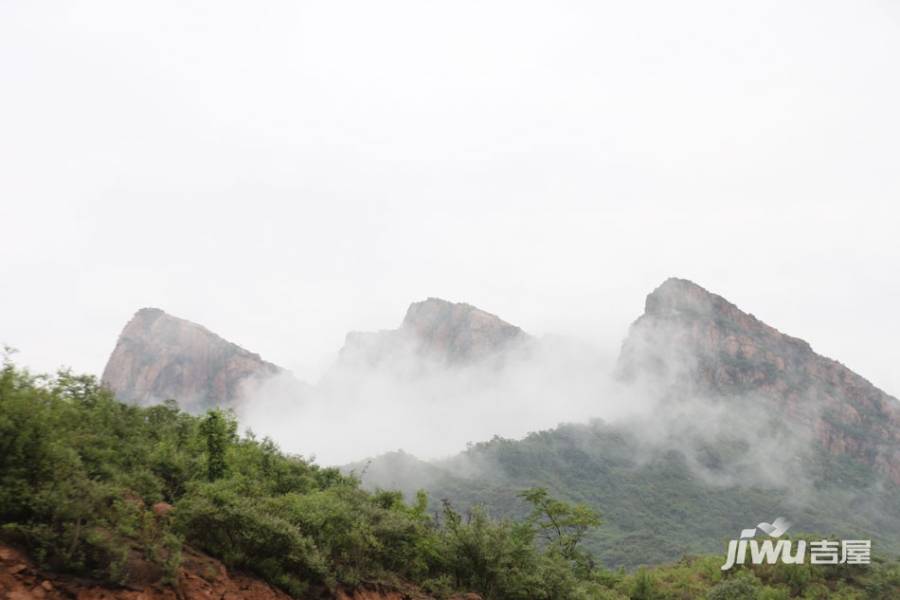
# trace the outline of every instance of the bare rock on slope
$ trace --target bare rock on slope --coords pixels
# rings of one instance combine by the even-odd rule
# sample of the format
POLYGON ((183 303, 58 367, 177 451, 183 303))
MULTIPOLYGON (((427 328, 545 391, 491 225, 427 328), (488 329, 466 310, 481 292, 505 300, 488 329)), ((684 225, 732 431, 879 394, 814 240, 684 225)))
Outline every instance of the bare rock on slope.
MULTIPOLYGON (((253 576, 228 569, 218 560, 187 547, 183 549, 182 561, 175 584, 167 584, 157 577, 130 578, 126 586, 118 587, 67 575, 46 572, 33 563, 24 553, 14 548, 0 544, 0 599, 19 600, 164 600, 220 599, 225 600, 293 600, 291 596, 253 576)), ((398 584, 392 587, 375 585, 353 589, 313 590, 305 598, 344 600, 435 600, 432 596, 423 593, 412 584, 398 584)), ((449 600, 482 600, 476 593, 455 596, 449 600)), ((132 566, 132 572, 145 571, 139 568, 140 559, 132 566)))
POLYGON ((450 302, 435 297, 411 304, 399 329, 376 332, 350 332, 340 355, 342 363, 361 363, 372 365, 413 356, 450 364, 466 364, 499 355, 531 339, 525 332, 494 315, 468 304, 450 302))
POLYGON ((647 296, 644 314, 632 325, 619 357, 619 371, 625 379, 655 380, 675 395, 691 395, 715 398, 765 398, 772 410, 798 424, 810 428, 823 447, 836 454, 844 454, 875 467, 900 484, 900 402, 842 364, 815 353, 807 342, 782 333, 724 299, 687 280, 671 278, 647 296))
POLYGON ((281 368, 263 360, 257 355, 231 343, 199 325, 167 314, 157 308, 142 308, 126 325, 103 372, 102 381, 121 401, 142 405, 154 404, 170 399, 176 399, 182 407, 191 411, 199 411, 216 406, 232 406, 240 399, 242 386, 253 380, 263 380, 284 372, 281 368))

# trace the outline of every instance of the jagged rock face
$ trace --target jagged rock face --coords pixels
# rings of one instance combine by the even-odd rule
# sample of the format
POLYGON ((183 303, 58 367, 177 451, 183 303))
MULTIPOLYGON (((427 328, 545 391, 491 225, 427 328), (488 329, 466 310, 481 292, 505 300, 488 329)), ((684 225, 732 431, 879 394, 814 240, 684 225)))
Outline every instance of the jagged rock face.
POLYGON ((243 384, 255 379, 265 379, 282 372, 280 368, 263 360, 259 356, 225 340, 201 326, 169 315, 156 308, 145 308, 138 311, 125 327, 105 368, 101 381, 122 401, 142 405, 158 403, 170 399, 176 399, 182 408, 192 411, 201 411, 214 406, 232 406, 239 400, 243 384))
POLYGON ((805 341, 783 334, 722 298, 687 280, 669 279, 647 297, 644 314, 632 325, 619 359, 619 373, 626 379, 655 379, 676 395, 691 394, 717 398, 744 398, 761 397, 772 401, 772 406, 791 419, 812 429, 822 446, 837 454, 846 454, 876 467, 900 484, 900 403, 837 361, 816 354, 805 341))
POLYGON ((469 363, 500 354, 530 339, 521 329, 504 321, 498 317, 465 303, 453 303, 435 298, 430 298, 424 301, 411 304, 399 329, 371 333, 355 332, 348 334, 344 347, 341 351, 341 361, 346 364, 359 363, 373 365, 411 355, 453 364, 469 363))

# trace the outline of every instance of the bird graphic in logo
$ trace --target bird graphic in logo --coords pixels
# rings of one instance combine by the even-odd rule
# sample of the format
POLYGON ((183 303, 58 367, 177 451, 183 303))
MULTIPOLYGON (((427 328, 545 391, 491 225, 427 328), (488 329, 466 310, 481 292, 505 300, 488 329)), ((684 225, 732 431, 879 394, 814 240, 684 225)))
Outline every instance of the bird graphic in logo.
POLYGON ((740 539, 754 538, 757 530, 764 532, 768 536, 776 538, 786 533, 792 524, 783 517, 778 517, 772 523, 762 522, 758 524, 755 528, 745 529, 741 531, 740 539))

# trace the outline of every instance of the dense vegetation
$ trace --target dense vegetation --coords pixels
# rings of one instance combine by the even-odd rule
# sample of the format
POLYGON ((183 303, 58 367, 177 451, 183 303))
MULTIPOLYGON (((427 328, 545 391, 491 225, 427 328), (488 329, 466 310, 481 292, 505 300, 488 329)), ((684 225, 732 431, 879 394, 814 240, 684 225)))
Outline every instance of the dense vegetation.
POLYGON ((5 361, 0 376, 0 534, 4 541, 22 546, 45 567, 115 583, 127 582, 137 559, 157 565, 162 578, 176 579, 184 543, 204 551, 231 566, 249 571, 299 597, 317 597, 340 585, 352 586, 369 582, 412 582, 439 598, 458 590, 476 591, 488 600, 642 598, 787 598, 806 593, 807 597, 894 598, 900 594, 900 570, 891 564, 856 568, 771 567, 722 576, 719 557, 686 559, 674 566, 630 573, 606 571, 584 548, 583 539, 601 523, 598 513, 581 505, 560 501, 540 487, 519 490, 516 500, 524 513, 519 520, 495 520, 476 507, 461 513, 447 502, 435 512, 422 492, 410 505, 399 492, 362 490, 357 479, 280 452, 273 442, 238 435, 236 423, 228 414, 214 411, 198 418, 180 411, 174 403, 144 408, 120 404, 91 377, 61 373, 53 377, 35 377, 5 361))
POLYGON ((461 509, 481 504, 496 518, 519 518, 527 515, 527 508, 514 500, 518 490, 534 487, 548 488, 564 500, 602 510, 606 523, 588 533, 583 544, 605 567, 630 569, 675 561, 685 554, 721 553, 725 541, 736 536, 740 529, 784 515, 794 523, 794 531, 815 532, 839 538, 869 538, 882 554, 900 556, 900 489, 893 483, 877 478, 869 466, 824 452, 814 452, 799 466, 789 488, 741 484, 742 472, 731 457, 744 455, 745 440, 722 440, 719 444, 694 451, 694 457, 703 456, 707 462, 703 476, 678 447, 663 445, 649 449, 631 429, 598 422, 582 425, 566 425, 532 434, 521 440, 500 439, 475 444, 459 456, 439 463, 424 463, 405 453, 392 453, 353 467, 362 474, 365 487, 381 486, 402 489, 408 496, 423 487, 433 499, 448 499, 461 509))

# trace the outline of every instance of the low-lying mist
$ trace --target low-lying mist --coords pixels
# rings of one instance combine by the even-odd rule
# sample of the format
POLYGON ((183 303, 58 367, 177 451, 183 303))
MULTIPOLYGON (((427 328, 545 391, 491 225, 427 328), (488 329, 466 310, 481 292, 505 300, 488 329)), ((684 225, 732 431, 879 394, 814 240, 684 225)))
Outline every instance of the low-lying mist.
MULTIPOLYGON (((412 344, 392 353, 388 362, 340 361, 314 386, 301 386, 288 374, 249 385, 237 412, 242 426, 274 439, 284 450, 310 457, 325 465, 346 465, 397 450, 431 461, 459 477, 491 477, 498 467, 468 453, 460 454, 471 444, 498 437, 519 439, 531 432, 553 428, 562 423, 584 423, 600 420, 628 436, 633 460, 640 466, 667 452, 678 452, 698 478, 710 485, 756 485, 768 488, 793 488, 798 495, 805 495, 812 483, 801 462, 813 448, 809 430, 785 425, 767 398, 751 394, 727 398, 678 394, 680 379, 695 366, 682 355, 669 357, 668 376, 621 379, 614 360, 593 346, 563 338, 543 338, 488 359, 462 365, 425 357, 412 344)), ((396 486, 398 473, 392 473, 389 481, 396 486)))
POLYGON ((443 457, 465 450, 467 443, 488 440, 495 436, 518 438, 530 432, 555 426, 562 422, 580 422, 599 417, 612 420, 647 411, 646 399, 623 388, 612 376, 614 361, 594 347, 567 339, 546 338, 492 359, 462 365, 420 356, 413 347, 391 356, 389 362, 375 365, 364 362, 339 361, 315 386, 299 386, 289 374, 248 385, 237 411, 242 426, 274 439, 284 450, 316 458, 321 465, 338 465, 401 449, 425 460, 443 457))

